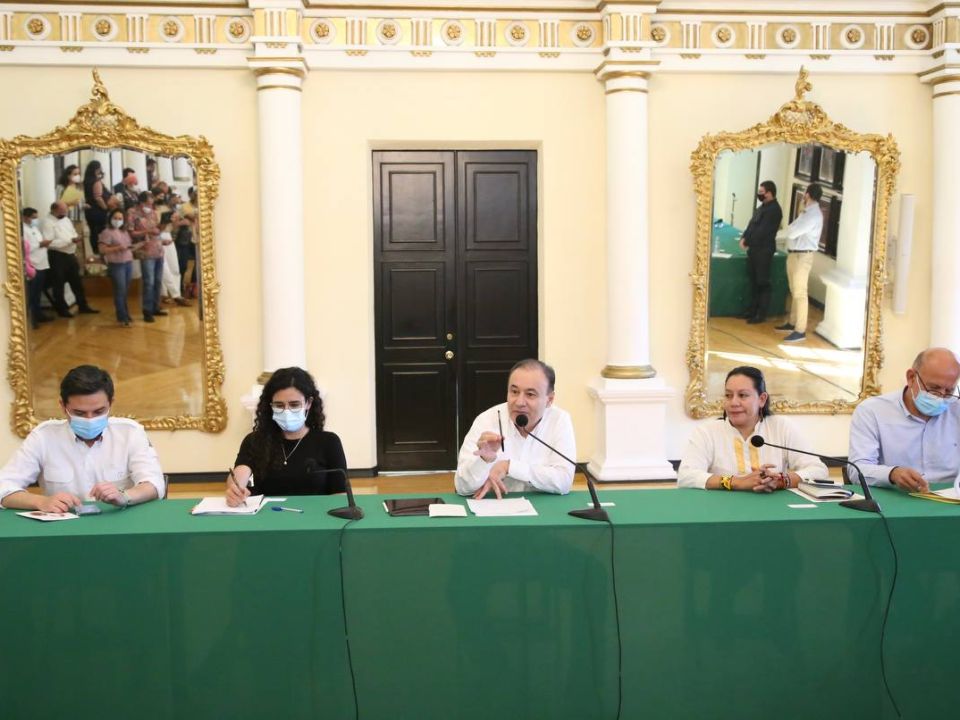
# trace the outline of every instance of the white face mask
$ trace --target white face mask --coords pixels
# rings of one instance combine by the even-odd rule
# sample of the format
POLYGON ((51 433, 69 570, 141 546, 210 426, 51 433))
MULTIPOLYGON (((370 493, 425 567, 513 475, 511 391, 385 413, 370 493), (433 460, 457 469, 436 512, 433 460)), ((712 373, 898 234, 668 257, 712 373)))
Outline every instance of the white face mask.
POLYGON ((29 226, 33 228, 38 228, 40 223, 38 218, 34 218, 29 221, 29 226))
POLYGON ((74 183, 78 183, 81 181, 81 177, 78 173, 74 175, 70 176, 70 182, 74 183))
POLYGON ((121 219, 115 219, 110 221, 113 228, 118 228, 122 227, 124 221, 121 219))

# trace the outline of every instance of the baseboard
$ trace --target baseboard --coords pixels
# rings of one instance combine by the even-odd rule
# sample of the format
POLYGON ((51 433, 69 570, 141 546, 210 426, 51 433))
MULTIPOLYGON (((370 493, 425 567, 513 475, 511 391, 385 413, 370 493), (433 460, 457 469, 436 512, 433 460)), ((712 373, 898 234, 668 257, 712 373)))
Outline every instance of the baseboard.
MULTIPOLYGON (((193 483, 216 483, 225 481, 226 472, 222 471, 215 471, 213 472, 200 472, 168 473, 166 474, 169 479, 170 484, 193 483)), ((375 470, 370 468, 347 469, 349 478, 364 478, 376 476, 375 470)))

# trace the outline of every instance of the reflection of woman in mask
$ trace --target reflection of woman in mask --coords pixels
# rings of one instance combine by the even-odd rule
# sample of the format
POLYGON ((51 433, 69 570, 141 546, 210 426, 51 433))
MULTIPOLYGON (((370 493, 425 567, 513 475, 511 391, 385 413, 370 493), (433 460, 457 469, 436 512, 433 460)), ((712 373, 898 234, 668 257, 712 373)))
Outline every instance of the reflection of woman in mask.
POLYGON ((81 175, 79 166, 75 165, 69 165, 63 171, 60 177, 59 182, 60 191, 58 200, 68 206, 68 214, 71 219, 75 221, 80 220, 80 210, 82 209, 84 201, 84 193, 81 184, 81 175))
POLYGON ((83 182, 86 207, 84 212, 90 234, 91 244, 99 237, 100 233, 106 228, 108 211, 103 181, 104 175, 100 162, 95 160, 87 165, 83 182))
POLYGON ((324 430, 323 404, 313 378, 301 368, 289 367, 276 370, 264 387, 258 403, 253 431, 244 438, 231 475, 227 478, 226 497, 228 505, 237 506, 252 494, 274 496, 290 496, 340 493, 345 491, 346 462, 340 438, 335 434, 324 430))
POLYGON ((113 288, 113 294, 117 320, 123 327, 130 327, 132 322, 127 303, 128 291, 132 276, 133 260, 132 241, 125 227, 124 212, 119 208, 111 211, 109 226, 103 230, 99 236, 98 249, 106 261, 113 288))

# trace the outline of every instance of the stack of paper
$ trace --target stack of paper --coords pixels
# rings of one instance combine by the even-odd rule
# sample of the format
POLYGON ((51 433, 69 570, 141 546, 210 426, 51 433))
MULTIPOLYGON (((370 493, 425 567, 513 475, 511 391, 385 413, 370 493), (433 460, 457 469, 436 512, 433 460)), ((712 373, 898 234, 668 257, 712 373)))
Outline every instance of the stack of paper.
POLYGON ((205 497, 191 510, 191 514, 196 515, 256 515, 268 500, 262 495, 247 497, 245 504, 235 507, 228 506, 224 497, 205 497))
POLYGON ((470 509, 476 516, 489 517, 520 516, 537 516, 537 512, 530 502, 525 497, 519 498, 489 499, 468 499, 467 503, 470 509))
POLYGON ((960 504, 960 491, 956 486, 926 493, 910 493, 911 496, 952 504, 960 504))
POLYGON ((19 516, 46 522, 55 521, 78 519, 78 515, 67 512, 62 513, 56 512, 38 511, 28 511, 15 513, 19 516))

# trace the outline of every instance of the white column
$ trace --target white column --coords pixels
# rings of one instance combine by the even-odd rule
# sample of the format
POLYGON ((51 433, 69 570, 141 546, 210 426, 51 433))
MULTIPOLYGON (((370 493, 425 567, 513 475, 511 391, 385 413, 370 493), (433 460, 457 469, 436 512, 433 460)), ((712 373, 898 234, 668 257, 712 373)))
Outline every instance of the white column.
POLYGON ((837 254, 835 266, 824 273, 820 278, 826 287, 823 321, 817 325, 816 332, 840 348, 854 349, 862 347, 864 339, 871 239, 873 225, 874 193, 876 166, 868 152, 846 154, 843 182, 843 210, 838 231, 837 254))
POLYGON ((193 174, 193 169, 189 161, 184 157, 176 157, 173 161, 173 172, 176 180, 182 182, 187 182, 192 184, 194 175, 193 174))
POLYGON ((301 98, 301 85, 305 71, 296 68, 266 67, 257 70, 258 91, 261 245, 263 364, 265 372, 272 372, 281 366, 306 366, 305 333, 304 270, 301 98))
POLYGON ((28 155, 23 158, 21 169, 21 207, 32 207, 38 211, 40 218, 45 217, 50 209, 51 204, 57 200, 56 183, 54 168, 54 158, 50 156, 38 156, 28 155))
POLYGON ((664 436, 667 403, 675 394, 657 376, 650 360, 649 317, 649 280, 647 75, 643 72, 600 70, 599 75, 606 88, 607 236, 608 335, 607 364, 589 389, 596 401, 598 437, 596 453, 589 463, 590 470, 602 481, 673 479, 676 474, 666 459, 664 436))
POLYGON ((171 157, 156 155, 157 167, 157 173, 159 180, 170 185, 174 184, 175 180, 173 168, 173 162, 171 157))
POLYGON ((957 281, 957 269, 960 262, 960 204, 957 199, 960 194, 960 137, 957 133, 960 121, 960 69, 953 69, 951 74, 935 79, 933 91, 933 205, 931 289, 931 346, 944 346, 960 353, 960 285, 957 281))

